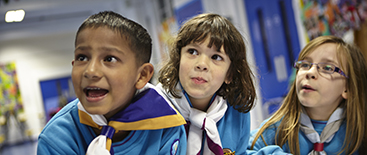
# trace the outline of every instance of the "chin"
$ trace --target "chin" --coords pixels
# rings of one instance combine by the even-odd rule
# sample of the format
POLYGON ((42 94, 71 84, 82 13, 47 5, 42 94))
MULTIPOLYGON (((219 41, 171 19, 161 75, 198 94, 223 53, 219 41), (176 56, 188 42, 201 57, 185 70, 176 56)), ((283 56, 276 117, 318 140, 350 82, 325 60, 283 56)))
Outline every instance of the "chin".
POLYGON ((107 111, 106 113, 106 110, 102 109, 99 107, 84 107, 88 113, 96 115, 105 115, 105 114, 109 112, 107 111))

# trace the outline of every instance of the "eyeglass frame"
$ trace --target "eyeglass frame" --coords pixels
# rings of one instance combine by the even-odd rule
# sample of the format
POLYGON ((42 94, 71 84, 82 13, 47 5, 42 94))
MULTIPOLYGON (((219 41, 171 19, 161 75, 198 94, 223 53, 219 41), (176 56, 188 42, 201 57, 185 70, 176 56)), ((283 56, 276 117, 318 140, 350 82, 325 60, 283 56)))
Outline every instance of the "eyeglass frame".
POLYGON ((310 70, 314 64, 315 65, 317 66, 317 71, 319 71, 320 67, 317 65, 322 64, 326 64, 331 65, 335 67, 334 71, 331 73, 326 72, 322 72, 328 74, 333 74, 335 72, 336 72, 342 75, 347 78, 349 78, 340 68, 332 64, 326 63, 313 63, 303 60, 299 61, 296 61, 293 66, 295 68, 298 70, 301 68, 297 67, 297 64, 300 64, 300 62, 306 62, 310 64, 310 67, 306 70, 310 70))

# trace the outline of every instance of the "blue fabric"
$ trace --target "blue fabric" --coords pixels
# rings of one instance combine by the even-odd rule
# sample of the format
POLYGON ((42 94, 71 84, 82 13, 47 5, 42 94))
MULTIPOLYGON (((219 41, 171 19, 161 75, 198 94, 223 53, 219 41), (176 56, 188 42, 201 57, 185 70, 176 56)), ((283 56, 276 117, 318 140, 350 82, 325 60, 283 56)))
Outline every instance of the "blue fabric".
MULTIPOLYGON (((47 124, 39 136, 38 140, 37 155, 52 155, 60 154, 67 155, 75 154, 84 155, 89 144, 97 135, 93 132, 92 128, 80 123, 78 113, 77 103, 80 102, 76 99, 68 104, 53 117, 47 124)), ((178 126, 178 127, 156 130, 141 130, 131 131, 129 135, 122 141, 112 143, 112 147, 115 155, 130 154, 171 154, 176 150, 173 148, 177 148, 177 154, 186 154, 186 138, 185 131, 183 126, 178 126)))
POLYGON ((311 121, 316 132, 318 132, 318 133, 320 136, 327 123, 327 121, 322 121, 312 120, 311 118, 311 121))
MULTIPOLYGON (((261 137, 257 140, 253 150, 249 150, 255 137, 257 132, 260 128, 251 131, 251 136, 248 144, 248 148, 247 153, 255 155, 256 154, 262 154, 260 155, 266 154, 270 155, 271 154, 275 155, 290 154, 290 151, 286 144, 281 147, 275 145, 275 138, 274 140, 276 130, 280 123, 281 122, 278 122, 269 127, 263 132, 263 136, 268 146, 265 146, 265 145, 261 137)), ((335 134, 334 138, 332 139, 330 143, 325 143, 324 145, 324 149, 327 154, 336 154, 340 151, 341 151, 345 137, 346 127, 346 125, 344 121, 343 123, 335 134)), ((313 148, 313 142, 312 144, 301 130, 299 133, 299 139, 300 151, 301 155, 307 155, 313 148)), ((314 128, 318 130, 318 132, 324 128, 325 124, 319 121, 312 121, 314 128)), ((263 126, 264 123, 268 121, 268 119, 262 123, 260 127, 263 126)), ((357 154, 359 153, 355 153, 353 154, 357 154)))
POLYGON ((217 122, 217 126, 218 130, 220 136, 223 149, 229 149, 237 155, 237 154, 242 155, 246 154, 247 144, 249 140, 250 134, 250 113, 241 113, 234 109, 232 106, 228 105, 228 108, 225 114, 222 119, 217 122))

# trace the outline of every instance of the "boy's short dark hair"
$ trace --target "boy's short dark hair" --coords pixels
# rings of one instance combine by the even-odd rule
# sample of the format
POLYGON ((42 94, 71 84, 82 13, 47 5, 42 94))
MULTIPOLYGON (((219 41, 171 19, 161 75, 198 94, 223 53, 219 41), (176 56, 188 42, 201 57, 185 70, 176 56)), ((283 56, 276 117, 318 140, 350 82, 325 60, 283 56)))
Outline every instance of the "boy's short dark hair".
POLYGON ((100 12, 96 14, 92 15, 85 20, 79 28, 76 35, 76 38, 81 31, 87 28, 92 28, 107 27, 112 30, 118 32, 123 37, 127 40, 131 50, 135 52, 135 56, 138 64, 149 63, 151 57, 152 45, 152 40, 149 34, 146 29, 139 24, 131 20, 126 18, 119 14, 111 11, 103 11, 105 12, 100 12))

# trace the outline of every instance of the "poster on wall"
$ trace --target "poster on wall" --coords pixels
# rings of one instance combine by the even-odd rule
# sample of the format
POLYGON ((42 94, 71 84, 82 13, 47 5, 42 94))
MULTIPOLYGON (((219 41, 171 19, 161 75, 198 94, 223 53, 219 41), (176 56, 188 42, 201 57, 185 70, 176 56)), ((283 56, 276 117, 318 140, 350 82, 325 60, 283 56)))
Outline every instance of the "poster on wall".
POLYGON ((58 111, 68 103, 75 99, 76 98, 74 90, 72 83, 71 76, 65 76, 67 77, 62 77, 46 80, 40 81, 42 96, 46 118, 46 122, 50 120, 58 111))
POLYGON ((301 10, 302 8, 301 18, 302 20, 310 40, 319 36, 326 35, 333 35, 341 37, 348 31, 352 29, 352 30, 359 29, 361 25, 367 18, 367 0, 301 0, 301 10))
POLYGON ((172 43, 174 39, 174 33, 177 33, 178 25, 177 25, 175 17, 171 17, 166 19, 162 22, 161 23, 161 27, 159 27, 160 29, 158 30, 159 34, 159 39, 160 49, 163 49, 160 51, 161 59, 162 60, 167 60, 168 56, 169 47, 172 43))
POLYGON ((0 148, 10 139, 15 137, 9 137, 10 126, 13 124, 17 125, 18 134, 25 140, 26 137, 31 134, 31 130, 27 130, 27 127, 25 123, 27 119, 24 112, 22 99, 18 83, 18 80, 16 70, 16 66, 15 62, 12 62, 4 64, 0 64, 0 148))
POLYGON ((6 118, 9 113, 10 113, 16 116, 24 112, 21 95, 20 93, 16 71, 16 66, 14 62, 9 62, 11 63, 4 64, 0 64, 0 116, 5 116, 6 118))

